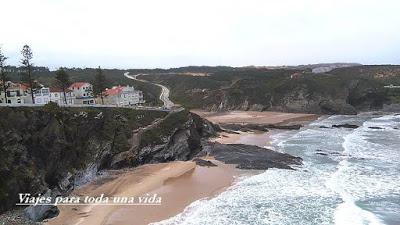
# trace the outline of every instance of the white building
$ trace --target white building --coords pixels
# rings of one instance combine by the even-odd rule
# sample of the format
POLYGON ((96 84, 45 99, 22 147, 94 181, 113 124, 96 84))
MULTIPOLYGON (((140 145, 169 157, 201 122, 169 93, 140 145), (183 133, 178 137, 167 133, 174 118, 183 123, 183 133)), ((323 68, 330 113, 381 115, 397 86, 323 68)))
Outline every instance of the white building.
POLYGON ((4 103, 11 104, 22 104, 26 103, 27 97, 27 91, 28 87, 26 85, 15 83, 8 81, 7 83, 6 81, 7 88, 8 87, 6 92, 2 91, 0 91, 0 104, 6 104, 4 103), (6 100, 6 95, 7 97, 7 103, 6 100))
POLYGON ((49 103, 50 101, 50 91, 48 87, 41 87, 41 88, 36 90, 34 93, 34 98, 35 104, 43 105, 49 103))
POLYGON ((50 88, 50 101, 53 102, 57 103, 59 105, 69 105, 75 104, 75 96, 73 91, 69 89, 65 90, 65 99, 64 97, 64 93, 61 88, 50 88), (66 104, 65 104, 65 100, 66 100, 66 104))
POLYGON ((75 104, 87 104, 92 105, 90 104, 95 104, 95 100, 93 94, 93 87, 90 83, 82 82, 75 82, 77 83, 73 83, 69 88, 71 91, 72 89, 73 94, 75 97, 75 104))
MULTIPOLYGON (((104 104, 120 106, 130 106, 139 105, 144 103, 142 91, 136 90, 132 87, 128 86, 116 86, 110 89, 106 89, 104 93, 104 104)), ((101 101, 99 98, 97 101, 101 101)))

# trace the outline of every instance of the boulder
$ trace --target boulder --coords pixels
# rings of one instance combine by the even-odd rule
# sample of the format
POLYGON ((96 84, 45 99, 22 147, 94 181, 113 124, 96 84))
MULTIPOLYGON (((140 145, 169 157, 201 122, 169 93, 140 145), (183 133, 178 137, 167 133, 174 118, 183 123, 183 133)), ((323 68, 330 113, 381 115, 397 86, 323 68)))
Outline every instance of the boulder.
POLYGON ((322 113, 329 114, 337 114, 352 115, 356 115, 357 113, 357 111, 352 105, 339 102, 337 102, 330 100, 324 100, 319 103, 322 113))
POLYGON ((345 123, 347 124, 333 125, 331 126, 334 128, 346 128, 355 129, 359 127, 358 125, 350 124, 349 124, 345 123))
POLYGON ((206 150, 210 156, 214 156, 218 160, 228 164, 236 164, 236 167, 242 169, 246 169, 265 170, 269 168, 292 169, 292 165, 302 165, 302 159, 291 155, 277 152, 269 149, 263 148, 257 146, 240 144, 228 144, 212 143, 208 143, 206 150))
MULTIPOLYGON (((28 219, 35 222, 40 222, 46 219, 51 218, 58 216, 59 212, 59 209, 54 205, 32 205, 24 209, 24 216, 28 219)), ((52 197, 54 200, 54 192, 52 192, 49 188, 44 195, 41 196, 46 197, 52 197)))
POLYGON ((211 161, 198 158, 193 159, 193 161, 196 162, 196 165, 210 167, 216 167, 217 165, 212 162, 211 161))
POLYGON ((329 154, 322 152, 317 152, 316 154, 326 156, 329 154))
POLYGON ((381 127, 369 127, 369 129, 373 129, 378 130, 385 129, 381 127))
POLYGON ((110 164, 110 168, 115 169, 119 169, 124 167, 128 167, 132 165, 133 161, 135 160, 135 156, 132 151, 128 150, 129 151, 126 151, 119 153, 112 157, 112 160, 110 164))
POLYGON ((35 206, 30 206, 26 208, 25 207, 24 213, 25 217, 32 221, 36 222, 40 222, 46 219, 51 218, 58 216, 59 212, 59 209, 54 205, 37 205, 35 206))

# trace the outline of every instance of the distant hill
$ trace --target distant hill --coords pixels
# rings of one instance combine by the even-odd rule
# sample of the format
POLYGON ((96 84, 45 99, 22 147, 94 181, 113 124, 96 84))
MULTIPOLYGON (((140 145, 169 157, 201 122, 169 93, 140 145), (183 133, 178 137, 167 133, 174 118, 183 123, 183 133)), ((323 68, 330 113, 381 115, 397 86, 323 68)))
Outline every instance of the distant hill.
POLYGON ((145 76, 141 78, 164 84, 171 89, 173 100, 190 108, 201 108, 215 111, 228 110, 270 110, 290 112, 324 113, 333 114, 353 114, 361 110, 369 110, 378 109, 387 104, 398 102, 398 97, 389 95, 384 86, 390 84, 400 84, 400 66, 385 65, 381 66, 366 66, 355 64, 338 64, 332 65, 320 64, 276 69, 261 67, 224 68, 224 70, 215 70, 207 76, 188 76, 182 73, 155 73, 150 76, 145 76), (332 68, 339 67, 328 72, 313 73, 314 69, 328 66, 332 68))

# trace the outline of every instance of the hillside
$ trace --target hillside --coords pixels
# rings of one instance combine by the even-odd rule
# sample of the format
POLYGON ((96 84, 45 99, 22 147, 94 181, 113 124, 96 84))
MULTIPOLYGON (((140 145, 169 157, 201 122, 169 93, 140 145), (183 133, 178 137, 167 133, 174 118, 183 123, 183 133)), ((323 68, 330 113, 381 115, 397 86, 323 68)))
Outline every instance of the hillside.
POLYGON ((116 169, 124 167, 132 167, 147 163, 152 163, 191 159, 197 153, 201 150, 201 138, 215 134, 212 125, 186 110, 169 114, 159 111, 149 111, 118 108, 60 108, 53 104, 42 107, 28 108, 20 107, 0 107, 0 172, 0 213, 13 207, 18 198, 18 193, 30 193, 34 195, 41 193, 46 193, 49 188, 52 195, 67 195, 76 186, 87 182, 94 178, 100 170, 109 168, 116 169))
MULTIPOLYGON (((141 69, 129 70, 105 69, 104 71, 110 87, 114 85, 132 85, 144 92, 144 96, 148 105, 162 105, 159 99, 160 88, 152 84, 134 81, 123 76, 124 72, 128 71, 132 74, 150 74, 141 78, 154 82, 162 84, 170 88, 172 100, 189 108, 199 108, 216 111, 237 109, 242 110, 265 110, 289 112, 321 113, 336 114, 352 114, 364 110, 379 109, 385 104, 400 103, 400 94, 398 90, 389 90, 382 87, 391 84, 400 85, 400 66, 381 65, 373 66, 366 66, 355 64, 337 63, 339 64, 322 64, 276 67, 224 67, 194 66, 166 69, 141 69)), ((81 69, 74 68, 67 69, 72 81, 93 81, 96 70, 92 68, 81 69)), ((47 85, 51 85, 55 76, 54 72, 43 69, 33 75, 40 81, 47 85)), ((14 73, 11 78, 18 81, 18 74, 14 73)))
POLYGON ((215 111, 222 110, 264 110, 292 112, 339 114, 353 114, 357 111, 379 109, 385 104, 398 102, 398 98, 390 94, 384 86, 390 84, 400 84, 400 66, 355 66, 353 67, 340 68, 324 73, 312 73, 310 68, 302 69, 278 69, 256 68, 240 68, 214 72, 204 76, 189 76, 182 74, 154 74, 150 76, 142 76, 142 78, 163 84, 171 89, 172 100, 189 108, 201 108, 215 111))

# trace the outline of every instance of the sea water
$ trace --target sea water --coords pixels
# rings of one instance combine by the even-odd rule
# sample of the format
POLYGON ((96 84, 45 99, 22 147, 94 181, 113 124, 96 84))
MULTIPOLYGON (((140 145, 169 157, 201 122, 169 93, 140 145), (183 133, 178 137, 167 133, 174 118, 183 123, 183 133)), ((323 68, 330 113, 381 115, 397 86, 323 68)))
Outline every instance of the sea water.
POLYGON ((242 180, 215 198, 198 200, 190 205, 180 214, 167 220, 156 223, 157 225, 172 224, 192 225, 224 224, 228 225, 267 224, 283 224, 298 225, 313 224, 318 225, 327 224, 350 225, 379 224, 400 225, 400 115, 377 115, 370 113, 356 116, 334 116, 319 119, 301 130, 287 132, 276 135, 273 144, 274 150, 302 157, 303 165, 298 167, 294 170, 270 169, 263 173, 242 180), (321 128, 344 123, 355 124, 361 126, 356 129, 338 128, 321 128), (372 129, 378 127, 383 129, 372 129))

